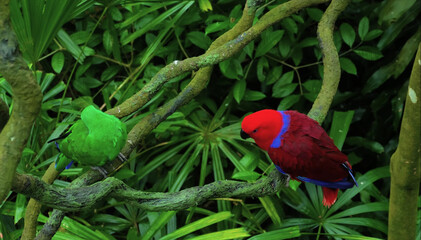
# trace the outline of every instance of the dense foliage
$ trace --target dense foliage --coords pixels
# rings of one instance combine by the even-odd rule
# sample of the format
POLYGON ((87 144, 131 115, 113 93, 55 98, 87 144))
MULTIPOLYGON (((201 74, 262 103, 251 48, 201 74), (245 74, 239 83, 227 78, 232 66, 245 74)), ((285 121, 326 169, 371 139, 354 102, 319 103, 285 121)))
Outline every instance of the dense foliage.
MULTIPOLYGON (((348 239, 385 238, 387 231, 390 157, 397 148, 399 131, 412 63, 421 38, 420 21, 420 1, 372 1, 355 0, 350 3, 335 24, 334 41, 339 54, 342 71, 341 81, 329 113, 322 125, 350 160, 361 187, 341 192, 337 202, 330 210, 321 205, 321 189, 309 184, 293 185, 275 195, 257 198, 228 199, 210 199, 204 204, 178 212, 149 212, 109 198, 89 211, 68 214, 54 239, 139 239, 170 239, 211 237, 217 239, 241 239, 251 235, 253 239, 281 239, 297 237, 301 239, 325 239, 324 235, 348 239)), ((16 31, 19 40, 32 37, 39 42, 54 40, 38 52, 20 48, 35 73, 43 93, 42 108, 20 162, 17 171, 41 177, 58 154, 54 144, 47 144, 48 139, 59 136, 78 116, 80 109, 89 104, 94 104, 106 110, 118 105, 140 90, 161 68, 176 61, 203 54, 215 39, 234 26, 241 17, 244 3, 231 0, 212 1, 211 12, 206 1, 109 1, 101 0, 66 5, 65 9, 73 10, 60 19, 65 23, 55 36, 45 32, 37 32, 36 26, 47 23, 32 15, 34 29, 31 35, 16 31)), ((215 66, 209 83, 201 93, 154 129, 128 157, 130 161, 114 175, 133 188, 148 191, 173 192, 193 186, 201 186, 219 180, 232 179, 252 182, 264 176, 274 168, 268 157, 251 142, 240 140, 239 123, 245 114, 266 108, 283 110, 292 109, 305 113, 309 111, 322 85, 323 73, 322 56, 316 33, 317 24, 328 4, 322 4, 304 9, 272 26, 233 57, 215 66)), ((12 193, 0 207, 0 239, 18 239, 23 229, 23 220, 27 199, 24 195, 12 193)), ((129 131, 141 119, 175 97, 189 82, 196 72, 189 72, 170 80, 144 107, 122 119, 129 131)), ((79 165, 61 173, 53 185, 65 187, 89 167, 79 165)), ((0 97, 11 110, 13 106, 11 86, 0 77, 0 97)), ((269 1, 256 11, 256 21, 266 12, 285 1, 269 1)), ((39 229, 46 222, 49 208, 43 208, 39 221, 39 229)), ((11 9, 12 18, 15 29, 24 22, 11 9)))

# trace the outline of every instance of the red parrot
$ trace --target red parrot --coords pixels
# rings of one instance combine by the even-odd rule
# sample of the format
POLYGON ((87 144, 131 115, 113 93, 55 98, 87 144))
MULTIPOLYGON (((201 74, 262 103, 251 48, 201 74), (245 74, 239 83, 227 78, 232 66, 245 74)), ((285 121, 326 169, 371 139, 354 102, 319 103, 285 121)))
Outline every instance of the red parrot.
POLYGON ((251 137, 261 149, 266 150, 276 167, 281 173, 289 175, 293 179, 322 186, 323 192, 323 205, 330 207, 337 200, 338 189, 346 189, 358 185, 353 174, 352 168, 346 155, 341 152, 335 145, 333 141, 324 130, 317 122, 305 115, 295 111, 280 111, 265 109, 254 113, 245 117, 241 126, 241 137, 244 139, 251 137))

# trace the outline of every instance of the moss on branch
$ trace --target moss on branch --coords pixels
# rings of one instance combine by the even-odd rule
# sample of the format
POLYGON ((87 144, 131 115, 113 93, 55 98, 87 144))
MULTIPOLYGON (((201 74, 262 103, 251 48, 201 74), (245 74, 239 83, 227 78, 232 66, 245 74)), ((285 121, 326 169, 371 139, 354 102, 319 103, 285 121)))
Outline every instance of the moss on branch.
POLYGON ((0 202, 4 200, 11 188, 13 178, 23 150, 29 137, 32 126, 39 112, 41 105, 42 94, 33 74, 30 70, 20 54, 18 50, 18 45, 9 20, 9 8, 8 1, 0 1, 0 72, 12 88, 14 104, 12 113, 7 123, 2 130, 0 134, 0 202))
POLYGON ((317 31, 319 43, 323 56, 323 81, 321 89, 308 115, 310 117, 320 123, 322 123, 327 114, 338 87, 341 75, 341 71, 338 53, 333 41, 333 32, 336 20, 340 14, 347 6, 350 2, 350 0, 333 0, 324 13, 318 25, 317 31))
POLYGON ((328 0, 292 0, 276 7, 267 13, 252 27, 240 34, 234 36, 235 38, 227 42, 215 49, 213 49, 198 57, 193 57, 180 61, 175 61, 161 69, 151 80, 148 84, 147 84, 137 93, 118 106, 106 112, 121 118, 135 111, 148 102, 163 85, 171 79, 180 75, 180 74, 216 64, 225 60, 233 56, 237 53, 249 43, 261 34, 262 32, 275 23, 304 8, 313 5, 328 2, 328 0))
POLYGON ((233 181, 218 181, 199 187, 188 188, 175 193, 151 192, 146 192, 132 189, 120 180, 111 177, 91 185, 73 188, 61 188, 48 184, 36 177, 30 175, 16 174, 13 186, 14 191, 38 200, 42 204, 66 212, 79 211, 91 208, 99 201, 105 198, 113 197, 120 201, 132 204, 149 211, 159 211, 180 210, 199 205, 212 198, 223 197, 255 197, 264 196, 276 193, 283 186, 285 186, 285 177, 274 170, 269 176, 252 183, 233 181))
POLYGON ((415 239, 417 222, 417 206, 421 176, 421 159, 420 155, 421 149, 421 129, 420 125, 421 119, 421 106, 420 102, 421 90, 421 44, 419 44, 410 78, 404 112, 400 131, 398 148, 392 156, 390 164, 391 176, 391 185, 389 209, 388 239, 415 239))

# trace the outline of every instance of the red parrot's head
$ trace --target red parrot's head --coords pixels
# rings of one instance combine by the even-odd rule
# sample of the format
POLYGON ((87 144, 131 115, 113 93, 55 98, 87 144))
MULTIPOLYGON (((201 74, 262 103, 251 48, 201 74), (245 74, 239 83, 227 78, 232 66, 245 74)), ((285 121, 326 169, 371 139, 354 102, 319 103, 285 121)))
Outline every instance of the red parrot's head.
POLYGON ((267 110, 262 110, 249 115, 244 118, 241 125, 241 136, 244 140, 249 137, 253 138, 257 145, 264 150, 268 150, 273 141, 279 133, 282 127, 282 116, 278 111, 274 110, 266 109, 267 110))

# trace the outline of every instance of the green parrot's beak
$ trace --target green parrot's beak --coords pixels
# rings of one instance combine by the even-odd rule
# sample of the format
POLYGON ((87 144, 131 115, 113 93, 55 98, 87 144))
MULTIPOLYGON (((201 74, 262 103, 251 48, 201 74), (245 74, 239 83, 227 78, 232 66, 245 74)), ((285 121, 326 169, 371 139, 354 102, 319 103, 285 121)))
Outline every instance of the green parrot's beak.
POLYGON ((245 132, 241 129, 241 130, 240 134, 241 138, 246 139, 251 137, 245 132))

